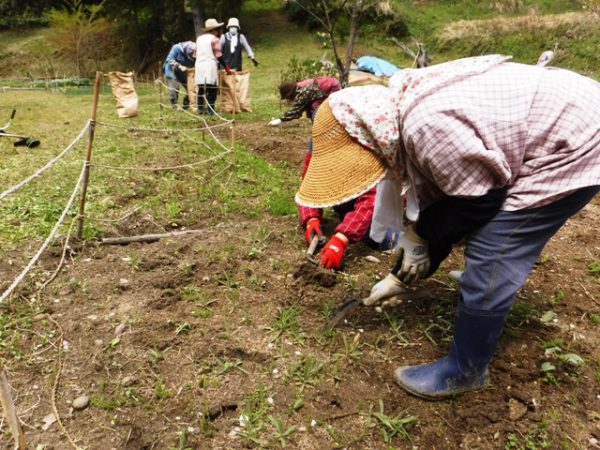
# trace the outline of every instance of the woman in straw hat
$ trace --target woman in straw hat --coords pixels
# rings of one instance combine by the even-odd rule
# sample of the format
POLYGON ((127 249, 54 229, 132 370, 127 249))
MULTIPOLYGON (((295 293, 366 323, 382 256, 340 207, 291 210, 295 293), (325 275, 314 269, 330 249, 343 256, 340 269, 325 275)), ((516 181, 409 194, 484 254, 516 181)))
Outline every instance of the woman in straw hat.
POLYGON ((350 88, 330 96, 317 113, 313 129, 313 158, 296 196, 298 204, 316 207, 330 206, 354 198, 386 178, 410 182, 421 210, 417 221, 407 229, 397 246, 400 258, 388 276, 374 286, 365 305, 379 305, 405 289, 403 285, 431 275, 457 242, 465 238, 465 263, 453 341, 448 355, 430 364, 400 367, 393 374, 399 386, 420 397, 439 398, 483 387, 488 378, 488 364, 496 348, 509 309, 547 241, 600 190, 600 83, 569 71, 511 63, 501 54, 459 60, 418 70, 404 70, 390 81, 390 87, 374 86, 350 88))
POLYGON ((213 18, 205 20, 205 26, 201 35, 197 38, 196 45, 195 80, 198 90, 198 110, 199 114, 204 114, 204 110, 205 98, 207 107, 206 113, 212 116, 215 112, 215 104, 217 95, 218 75, 218 63, 221 63, 228 75, 232 72, 223 59, 219 37, 220 29, 224 25, 213 18))

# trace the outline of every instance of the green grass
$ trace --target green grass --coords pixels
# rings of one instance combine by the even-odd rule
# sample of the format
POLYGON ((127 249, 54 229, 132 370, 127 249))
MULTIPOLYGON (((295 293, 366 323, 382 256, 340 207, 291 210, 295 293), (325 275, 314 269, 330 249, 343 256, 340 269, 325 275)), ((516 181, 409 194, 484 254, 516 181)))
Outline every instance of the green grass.
MULTIPOLYGON (((181 227, 208 226, 237 217, 242 220, 262 217, 265 211, 276 216, 295 214, 292 191, 296 188, 295 175, 286 164, 270 164, 238 143, 234 151, 205 165, 200 165, 190 169, 162 171, 115 170, 92 166, 89 186, 85 235, 89 238, 107 234, 129 208, 139 208, 139 215, 150 214, 157 226, 157 231, 181 227)), ((116 118, 113 100, 103 86, 99 107, 92 162, 103 166, 132 167, 159 167, 191 163, 219 155, 224 151, 207 135, 204 142, 200 132, 189 129, 200 125, 196 118, 159 109, 157 93, 153 86, 140 84, 137 88, 140 99, 140 116, 120 121, 116 118), (161 133, 132 131, 127 127, 168 129, 183 128, 185 132, 161 133), (122 128, 105 127, 103 123, 115 124, 122 128)), ((8 91, 2 94, 3 104, 17 109, 17 114, 9 130, 34 135, 43 142, 37 149, 13 148, 9 139, 0 140, 0 178, 2 191, 22 180, 65 148, 84 125, 91 112, 91 95, 68 95, 46 91, 8 91)), ((7 250, 16 248, 26 241, 36 241, 47 235, 63 209, 79 174, 87 140, 86 135, 74 149, 49 171, 0 203, 3 220, 0 224, 0 246, 7 250)), ((225 127, 220 136, 225 145, 230 145, 229 132, 225 127)), ((7 119, 11 109, 1 108, 7 119)))

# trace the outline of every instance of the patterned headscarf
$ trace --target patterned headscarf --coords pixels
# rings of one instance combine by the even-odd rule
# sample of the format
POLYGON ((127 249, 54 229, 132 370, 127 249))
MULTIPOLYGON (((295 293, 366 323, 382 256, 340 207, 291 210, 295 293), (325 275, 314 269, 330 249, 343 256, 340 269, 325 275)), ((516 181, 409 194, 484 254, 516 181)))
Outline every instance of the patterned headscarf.
POLYGON ((409 69, 401 70, 391 78, 388 87, 376 85, 348 88, 333 94, 328 98, 335 117, 351 136, 364 146, 374 152, 397 175, 403 174, 401 125, 405 116, 419 99, 431 94, 456 81, 482 73, 512 57, 501 55, 488 55, 479 57, 465 58, 419 69, 409 69))
POLYGON ((190 41, 186 41, 181 43, 181 47, 183 52, 187 58, 191 60, 195 60, 196 56, 196 46, 195 42, 190 41))

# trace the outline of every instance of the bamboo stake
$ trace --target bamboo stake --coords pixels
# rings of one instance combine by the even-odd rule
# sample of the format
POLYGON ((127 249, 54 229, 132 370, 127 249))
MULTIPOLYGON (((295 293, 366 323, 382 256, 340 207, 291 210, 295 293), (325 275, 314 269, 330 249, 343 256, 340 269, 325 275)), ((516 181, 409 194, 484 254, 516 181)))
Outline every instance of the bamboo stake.
MULTIPOLYGON (((237 80, 235 72, 233 75, 233 108, 231 132, 231 149, 234 150, 235 138, 235 120, 236 110, 239 105, 239 101, 238 99, 236 82, 237 80)), ((241 113, 241 107, 240 110, 241 113)))
POLYGON ((84 219, 86 199, 87 188, 89 180, 90 164, 92 153, 94 134, 96 119, 99 96, 99 87, 102 74, 101 72, 96 72, 96 76, 94 84, 93 104, 89 130, 89 136, 88 140, 85 164, 84 174, 82 182, 80 204, 77 233, 77 239, 81 240, 82 238, 84 219))
POLYGON ((161 77, 161 66, 159 61, 159 68, 157 80, 158 79, 162 82, 160 83, 159 84, 159 107, 161 111, 161 117, 162 119, 163 99, 163 89, 162 85, 163 77, 161 77))
POLYGON ((10 387, 3 368, 0 364, 0 400, 11 432, 15 442, 15 449, 22 450, 26 450, 27 447, 24 435, 19 422, 16 410, 10 391, 10 387))

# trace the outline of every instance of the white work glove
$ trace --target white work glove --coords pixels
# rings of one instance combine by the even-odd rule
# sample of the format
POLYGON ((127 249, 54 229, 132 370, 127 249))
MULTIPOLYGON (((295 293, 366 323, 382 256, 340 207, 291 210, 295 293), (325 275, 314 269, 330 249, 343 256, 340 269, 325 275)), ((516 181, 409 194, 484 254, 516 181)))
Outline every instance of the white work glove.
POLYGON ((271 126, 277 126, 281 124, 282 122, 283 121, 279 118, 276 118, 271 120, 268 125, 271 126))
POLYGON ((187 67, 182 65, 178 65, 177 69, 183 72, 187 72, 188 68, 187 67))
POLYGON ((391 298, 398 294, 405 293, 407 290, 406 286, 402 283, 400 279, 391 273, 374 285, 368 298, 363 300, 363 305, 372 306, 378 304, 384 300, 390 299, 382 303, 381 308, 388 306, 393 306, 400 302, 391 303, 392 299, 391 298))
POLYGON ((409 225, 394 250, 398 254, 399 258, 395 270, 397 270, 396 275, 403 283, 410 284, 425 276, 429 270, 430 266, 430 260, 429 256, 428 243, 419 237, 414 230, 413 225, 409 225))

